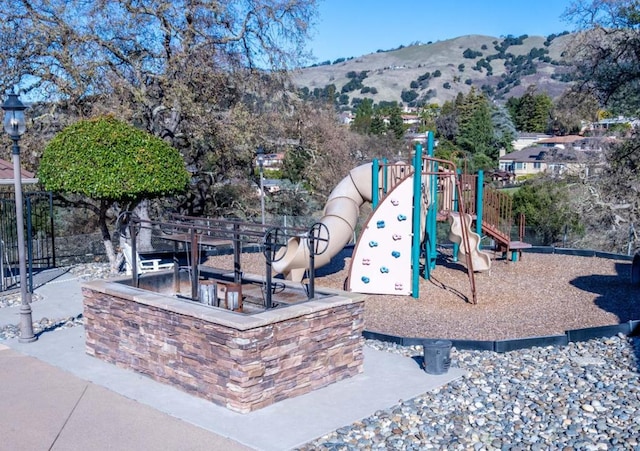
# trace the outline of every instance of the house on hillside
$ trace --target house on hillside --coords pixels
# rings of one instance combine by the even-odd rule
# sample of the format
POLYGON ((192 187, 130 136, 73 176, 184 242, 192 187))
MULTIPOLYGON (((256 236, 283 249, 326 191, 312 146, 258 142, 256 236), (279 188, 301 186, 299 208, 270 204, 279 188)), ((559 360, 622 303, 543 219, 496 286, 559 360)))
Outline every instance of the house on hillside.
POLYGON ((535 145, 540 140, 553 137, 551 135, 539 133, 518 133, 516 138, 512 143, 514 151, 518 151, 531 146, 535 145))
POLYGON ((611 118, 603 119, 599 121, 590 123, 584 131, 588 131, 594 135, 601 135, 606 133, 612 128, 623 126, 627 126, 631 129, 636 128, 640 126, 640 120, 636 118, 628 118, 620 116, 616 118, 611 118))
POLYGON ((564 136, 554 136, 538 140, 536 143, 536 145, 549 148, 554 147, 561 149, 569 149, 573 148, 578 149, 586 149, 589 139, 579 135, 568 135, 564 136))
POLYGON ((516 183, 516 177, 514 173, 509 171, 501 170, 496 170, 492 171, 487 171, 485 174, 485 180, 490 180, 496 186, 502 186, 504 187, 512 185, 516 183))
POLYGON ((419 123, 420 119, 418 115, 416 114, 402 114, 402 116, 403 124, 408 125, 414 125, 419 123))
POLYGON ((499 166, 500 170, 514 173, 517 178, 543 173, 558 175, 576 175, 581 176, 590 175, 601 169, 603 156, 602 152, 595 150, 584 150, 572 146, 564 147, 541 145, 527 147, 521 150, 504 155, 499 158, 499 166))
POLYGON ((286 154, 282 153, 277 153, 265 154, 263 157, 263 164, 264 168, 274 169, 278 169, 282 167, 285 155, 286 154))
POLYGON ((346 111, 345 112, 341 112, 339 115, 339 120, 340 124, 345 125, 349 125, 353 122, 354 116, 354 114, 350 112, 346 111))

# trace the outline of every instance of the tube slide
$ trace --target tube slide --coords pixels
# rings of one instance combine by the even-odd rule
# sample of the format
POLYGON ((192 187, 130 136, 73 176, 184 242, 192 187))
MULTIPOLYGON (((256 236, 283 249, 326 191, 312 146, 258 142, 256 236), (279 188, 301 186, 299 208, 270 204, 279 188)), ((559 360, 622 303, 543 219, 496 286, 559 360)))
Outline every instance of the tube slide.
MULTIPOLYGON (((480 245, 481 237, 471 229, 472 219, 470 215, 465 214, 466 224, 468 230, 470 249, 470 257, 474 271, 486 271, 490 269, 491 263, 491 258, 489 254, 480 250, 480 245)), ((470 258, 466 254, 466 250, 462 238, 462 222, 459 212, 449 212, 449 221, 451 225, 449 235, 449 240, 455 243, 459 244, 459 252, 466 258, 470 258)))
MULTIPOLYGON (((329 263, 332 257, 339 253, 352 238, 358 220, 360 207, 366 202, 372 202, 372 164, 368 163, 354 168, 333 190, 329 196, 323 215, 319 222, 325 225, 330 236, 320 236, 320 238, 328 240, 328 246, 324 253, 315 257, 315 266, 320 267, 329 263)), ((276 256, 277 261, 273 262, 272 267, 275 272, 284 274, 287 279, 300 282, 303 278, 305 272, 309 265, 309 256, 308 239, 304 237, 292 237, 286 247, 280 250, 276 256)))

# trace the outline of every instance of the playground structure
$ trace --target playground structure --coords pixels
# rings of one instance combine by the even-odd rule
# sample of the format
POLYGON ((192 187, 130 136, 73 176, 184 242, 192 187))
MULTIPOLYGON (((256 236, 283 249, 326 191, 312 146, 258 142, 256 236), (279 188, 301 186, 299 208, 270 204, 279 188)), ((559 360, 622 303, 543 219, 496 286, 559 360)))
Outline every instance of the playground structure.
MULTIPOLYGON (((514 260, 518 259, 522 249, 531 246, 521 241, 525 225, 521 222, 519 240, 511 241, 512 213, 510 196, 484 186, 482 172, 477 175, 460 174, 453 162, 433 157, 433 134, 428 134, 427 153, 423 156, 422 145, 417 145, 411 163, 391 163, 376 161, 356 167, 331 192, 319 223, 325 226, 319 237, 328 243, 325 253, 315 260, 317 268, 324 265, 348 243, 355 231, 360 207, 366 202, 370 202, 374 209, 361 232, 353 252, 347 285, 349 290, 360 293, 410 295, 419 298, 419 280, 421 276, 428 279, 435 266, 437 254, 436 227, 438 221, 450 221, 449 239, 454 243, 454 259, 460 257, 465 262, 472 292, 472 302, 476 303, 474 272, 490 270, 491 255, 479 248, 483 233, 495 241, 495 249, 514 260)), ((301 281, 308 267, 308 245, 303 237, 292 237, 286 247, 280 250, 273 267, 275 271, 284 274, 288 279, 301 281)))

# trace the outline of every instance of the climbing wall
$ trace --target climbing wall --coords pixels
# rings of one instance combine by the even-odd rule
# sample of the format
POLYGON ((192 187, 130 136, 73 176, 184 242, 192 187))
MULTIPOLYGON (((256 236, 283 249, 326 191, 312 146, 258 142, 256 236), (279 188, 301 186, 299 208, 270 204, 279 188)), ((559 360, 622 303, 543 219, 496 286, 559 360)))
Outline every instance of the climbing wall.
POLYGON ((349 279, 349 290, 360 293, 410 295, 412 283, 411 259, 412 237, 413 177, 409 177, 397 186, 385 197, 372 214, 361 234, 353 253, 349 279))

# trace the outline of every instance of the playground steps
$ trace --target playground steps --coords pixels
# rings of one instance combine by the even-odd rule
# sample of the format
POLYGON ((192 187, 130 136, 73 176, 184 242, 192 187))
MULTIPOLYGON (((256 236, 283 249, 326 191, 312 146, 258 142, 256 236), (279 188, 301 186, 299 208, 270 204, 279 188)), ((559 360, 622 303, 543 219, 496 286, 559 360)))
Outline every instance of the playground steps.
POLYGON ((522 254, 522 249, 530 248, 533 246, 529 243, 527 243, 520 241, 511 241, 509 244, 509 248, 505 252, 511 252, 511 261, 518 261, 522 254))
POLYGON ((511 242, 510 237, 500 230, 498 227, 483 220, 482 223, 482 231, 492 238, 501 246, 508 246, 511 242))
POLYGON ((512 250, 519 250, 527 248, 531 248, 533 246, 529 243, 527 243, 520 241, 511 241, 509 244, 509 249, 512 250))
POLYGON ((496 243, 496 249, 504 253, 508 253, 511 252, 511 261, 517 261, 519 256, 521 256, 522 249, 531 248, 531 244, 519 240, 513 241, 504 233, 495 226, 484 221, 483 220, 482 228, 484 233, 491 237, 496 243))

